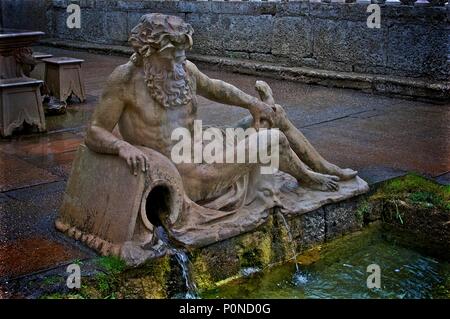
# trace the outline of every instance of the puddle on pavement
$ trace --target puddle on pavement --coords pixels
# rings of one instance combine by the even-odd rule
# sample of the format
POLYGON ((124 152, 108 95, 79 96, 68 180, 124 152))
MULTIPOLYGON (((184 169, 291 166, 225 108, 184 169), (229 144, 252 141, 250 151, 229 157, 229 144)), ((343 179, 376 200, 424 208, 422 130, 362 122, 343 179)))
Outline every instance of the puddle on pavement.
POLYGON ((35 237, 33 238, 21 239, 16 241, 0 245, 0 278, 4 277, 8 277, 12 278, 44 269, 52 267, 71 260, 84 257, 81 252, 62 244, 46 238, 35 237))

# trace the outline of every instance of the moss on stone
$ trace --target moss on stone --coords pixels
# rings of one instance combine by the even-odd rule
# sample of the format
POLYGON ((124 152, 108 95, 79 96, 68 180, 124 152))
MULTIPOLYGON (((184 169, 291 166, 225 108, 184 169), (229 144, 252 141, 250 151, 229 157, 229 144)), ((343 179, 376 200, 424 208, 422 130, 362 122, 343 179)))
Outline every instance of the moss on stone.
POLYGON ((415 174, 408 174, 402 177, 390 180, 383 184, 369 199, 372 202, 381 200, 386 201, 391 201, 402 200, 412 205, 422 208, 436 208, 450 213, 450 185, 444 186, 415 174))
POLYGON ((193 279, 197 286, 198 290, 204 290, 212 288, 216 285, 212 277, 209 268, 207 260, 205 260, 205 255, 200 253, 196 253, 193 257, 192 263, 193 267, 193 279))
POLYGON ((296 260, 300 265, 304 265, 306 266, 314 263, 319 260, 321 256, 320 254, 322 249, 322 245, 318 245, 311 248, 307 250, 300 255, 297 256, 296 260))
POLYGON ((239 259, 240 264, 241 268, 250 267, 257 267, 261 268, 265 267, 270 264, 271 260, 272 252, 272 238, 271 233, 263 229, 258 229, 260 230, 250 233, 246 234, 239 240, 239 244, 237 248, 239 259))
POLYGON ((54 293, 41 296, 40 300, 41 299, 84 299, 84 297, 82 295, 78 294, 66 294, 58 293, 54 293))
POLYGON ((371 204, 367 200, 363 199, 365 200, 361 200, 358 204, 358 206, 355 212, 355 215, 358 222, 363 222, 365 218, 370 212, 371 208, 371 204))
POLYGON ((142 266, 124 271, 121 275, 121 279, 120 296, 124 298, 141 298, 154 299, 167 298, 168 287, 168 283, 172 269, 170 261, 170 256, 166 256, 149 261, 142 266))
POLYGON ((102 257, 99 257, 96 261, 99 266, 108 273, 119 273, 123 271, 126 267, 126 265, 125 261, 118 257, 114 256, 106 256, 102 257))

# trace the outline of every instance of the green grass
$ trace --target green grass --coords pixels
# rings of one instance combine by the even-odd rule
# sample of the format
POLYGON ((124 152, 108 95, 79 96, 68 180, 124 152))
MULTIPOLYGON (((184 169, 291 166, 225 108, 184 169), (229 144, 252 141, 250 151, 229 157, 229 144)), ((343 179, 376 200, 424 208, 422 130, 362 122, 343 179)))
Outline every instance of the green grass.
POLYGON ((355 213, 357 220, 361 222, 364 221, 364 216, 368 214, 370 212, 371 206, 370 208, 370 203, 366 200, 364 200, 364 201, 360 203, 355 213))
POLYGON ((110 274, 117 274, 121 272, 126 268, 126 264, 125 261, 117 257, 113 256, 105 256, 107 257, 102 257, 98 258, 97 263, 102 267, 104 271, 110 274))
POLYGON ((43 281, 43 284, 48 285, 52 285, 57 283, 61 281, 61 277, 59 276, 50 276, 46 277, 43 281))
POLYGON ((86 286, 81 288, 83 297, 88 298, 93 298, 115 299, 116 297, 115 292, 120 284, 120 274, 125 270, 126 266, 125 261, 117 257, 111 256, 107 256, 105 257, 101 257, 96 260, 96 262, 100 267, 103 271, 96 274, 93 281, 86 286))
POLYGON ((375 194, 371 196, 371 200, 385 199, 386 200, 403 200, 415 205, 428 208, 432 208, 435 207, 445 211, 450 211, 450 186, 444 186, 415 174, 407 174, 405 176, 388 181, 377 190, 375 194))

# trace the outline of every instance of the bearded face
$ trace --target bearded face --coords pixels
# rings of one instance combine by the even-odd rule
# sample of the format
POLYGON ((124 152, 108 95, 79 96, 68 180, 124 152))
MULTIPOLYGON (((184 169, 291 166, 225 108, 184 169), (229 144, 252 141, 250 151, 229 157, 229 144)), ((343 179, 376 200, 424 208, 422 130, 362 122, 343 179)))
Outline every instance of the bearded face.
POLYGON ((192 99, 192 91, 188 74, 187 75, 185 64, 185 50, 192 48, 192 38, 193 28, 179 17, 155 13, 142 16, 138 24, 131 32, 130 42, 136 52, 131 61, 139 61, 139 64, 143 66, 144 70, 145 80, 151 96, 159 103, 166 108, 182 106, 188 104, 192 99))
POLYGON ((183 106, 192 101, 192 94, 190 82, 185 67, 185 61, 178 61, 174 60, 169 63, 158 63, 158 58, 148 58, 143 60, 143 63, 145 79, 150 94, 158 103, 167 108, 174 107, 183 106))

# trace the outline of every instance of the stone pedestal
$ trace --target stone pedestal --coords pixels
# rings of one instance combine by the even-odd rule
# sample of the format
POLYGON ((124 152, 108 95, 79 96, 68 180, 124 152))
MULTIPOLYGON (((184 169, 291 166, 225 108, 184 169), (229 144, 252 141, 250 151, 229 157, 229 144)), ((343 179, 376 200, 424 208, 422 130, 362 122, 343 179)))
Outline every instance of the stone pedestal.
POLYGON ((32 78, 44 81, 45 79, 45 62, 41 60, 53 57, 53 55, 51 54, 39 52, 33 52, 33 58, 35 59, 36 63, 36 64, 33 70, 31 71, 30 76, 32 78))
POLYGON ((42 59, 46 64, 46 74, 45 81, 51 95, 56 97, 61 101, 66 101, 72 93, 82 102, 86 100, 84 86, 81 71, 81 64, 84 60, 66 57, 57 57, 55 58, 42 59))
POLYGON ((0 81, 0 135, 5 136, 11 135, 14 129, 22 126, 24 122, 32 125, 36 125, 40 132, 45 131, 46 127, 44 113, 42 105, 42 100, 40 92, 40 88, 42 81, 29 78, 21 77, 22 78, 2 79, 0 81))

